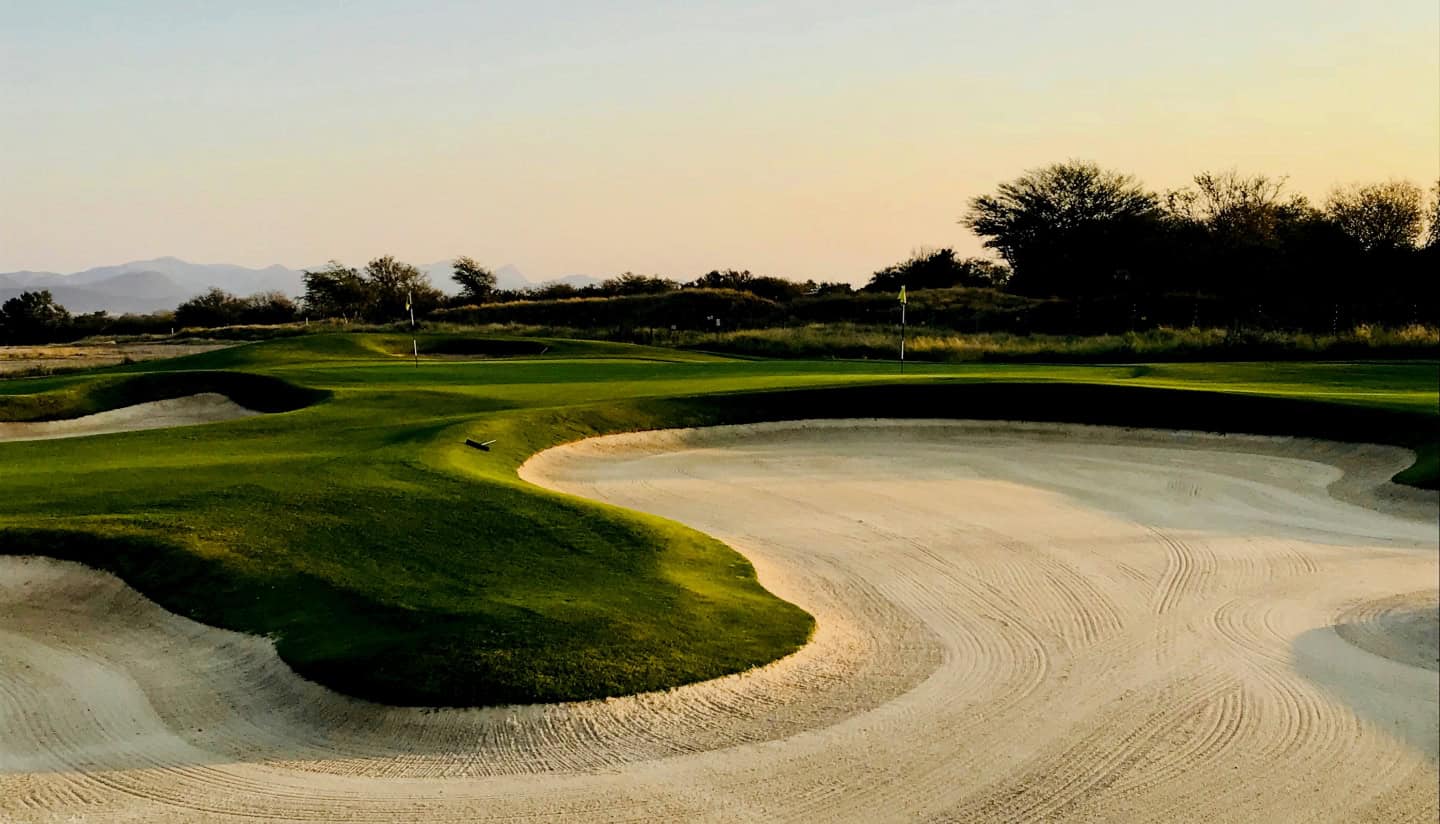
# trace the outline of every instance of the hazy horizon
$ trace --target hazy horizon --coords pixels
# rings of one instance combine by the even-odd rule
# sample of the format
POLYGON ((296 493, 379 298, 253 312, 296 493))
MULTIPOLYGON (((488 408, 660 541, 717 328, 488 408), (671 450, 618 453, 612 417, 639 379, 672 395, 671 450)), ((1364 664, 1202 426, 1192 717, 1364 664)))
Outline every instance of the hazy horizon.
POLYGON ((717 267, 802 278, 855 281, 923 246, 953 246, 963 254, 980 254, 979 242, 957 223, 967 199, 1038 165, 1078 157, 1132 173, 1157 190, 1178 187, 1206 168, 1289 176, 1292 189, 1320 201, 1332 185, 1403 177, 1430 188, 1440 170, 1440 11, 1432 1, 1400 0, 1383 8, 1338 2, 1220 2, 1179 10, 1131 0, 1095 4, 964 2, 694 3, 681 8, 629 1, 599 9, 571 1, 525 5, 364 2, 295 10, 275 1, 202 12, 170 1, 60 3, 0 9, 0 110, 15 127, 0 138, 0 269, 64 272, 170 255, 193 262, 301 268, 335 258, 356 266, 382 253, 420 264, 467 254, 494 268, 511 263, 537 281, 579 272, 601 277, 628 270, 686 279, 717 267))

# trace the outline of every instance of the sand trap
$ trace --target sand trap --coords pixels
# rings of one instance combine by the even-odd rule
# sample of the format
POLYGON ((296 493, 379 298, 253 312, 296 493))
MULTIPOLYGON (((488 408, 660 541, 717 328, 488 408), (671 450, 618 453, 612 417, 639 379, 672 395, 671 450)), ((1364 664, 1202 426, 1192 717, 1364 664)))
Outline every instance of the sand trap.
POLYGON ((1343 617, 1440 579, 1433 499, 1373 494, 1405 456, 1399 449, 1052 426, 827 422, 619 436, 559 448, 535 457, 522 471, 531 481, 678 519, 726 539, 754 561, 766 585, 816 614, 820 628, 807 648, 762 670, 660 694, 568 705, 446 712, 382 708, 342 698, 294 677, 265 640, 207 628, 163 612, 108 575, 43 559, 0 559, 0 821, 470 821, 499 820, 692 821, 1433 821, 1437 814, 1437 672, 1372 653, 1336 634, 1343 617), (1336 500, 1339 493, 1386 510, 1336 500))
POLYGON ((239 419, 263 414, 238 405, 223 395, 215 393, 202 393, 195 395, 134 405, 77 418, 40 422, 0 422, 0 442, 45 440, 194 425, 239 419))

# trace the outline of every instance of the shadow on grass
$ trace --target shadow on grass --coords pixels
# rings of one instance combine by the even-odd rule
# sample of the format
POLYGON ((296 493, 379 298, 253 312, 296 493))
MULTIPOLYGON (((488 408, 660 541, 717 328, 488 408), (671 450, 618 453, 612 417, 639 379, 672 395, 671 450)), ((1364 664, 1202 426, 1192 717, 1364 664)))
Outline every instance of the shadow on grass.
POLYGON ((145 373, 102 378, 69 386, 62 390, 32 394, 0 395, 0 421, 48 421, 73 418, 144 403, 174 399, 202 393, 218 393, 251 410, 267 413, 294 411, 326 400, 332 395, 328 391, 298 386, 276 377, 242 372, 220 371, 177 371, 145 373))

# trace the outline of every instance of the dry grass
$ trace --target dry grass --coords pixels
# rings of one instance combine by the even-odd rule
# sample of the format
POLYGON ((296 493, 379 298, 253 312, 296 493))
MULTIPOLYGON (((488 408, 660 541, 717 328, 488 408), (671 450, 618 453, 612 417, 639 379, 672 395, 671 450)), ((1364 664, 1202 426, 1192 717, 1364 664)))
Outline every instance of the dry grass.
MULTIPOLYGON (((1433 357, 1440 353, 1440 327, 1413 325, 1401 328, 1362 326, 1334 335, 1210 328, 1178 329, 1163 327, 1142 332, 1089 336, 995 333, 966 334, 947 330, 910 329, 906 354, 914 360, 940 362, 1004 361, 1087 361, 1281 359, 1433 357)), ((849 324, 816 324, 800 327, 741 330, 714 335, 681 334, 676 345, 767 357, 824 357, 892 359, 898 356, 899 329, 889 326, 861 326, 849 324)))
POLYGON ((10 378, 46 375, 97 367, 168 358, 211 351, 233 345, 228 343, 83 343, 22 346, 0 346, 0 377, 10 378))

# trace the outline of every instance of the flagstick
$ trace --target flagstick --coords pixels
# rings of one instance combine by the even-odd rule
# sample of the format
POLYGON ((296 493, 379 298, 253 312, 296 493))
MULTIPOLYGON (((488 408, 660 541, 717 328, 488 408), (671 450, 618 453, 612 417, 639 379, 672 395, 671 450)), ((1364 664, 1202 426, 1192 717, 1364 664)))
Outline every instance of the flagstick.
MULTIPOLYGON (((412 334, 415 327, 415 320, 413 302, 413 290, 407 292, 407 310, 409 311, 412 334)), ((414 357, 414 365, 418 369, 418 339, 412 338, 412 346, 414 357)))
POLYGON ((902 286, 902 298, 901 302, 902 314, 902 335, 900 345, 900 374, 904 373, 905 352, 906 340, 906 302, 904 298, 904 289, 902 286))

